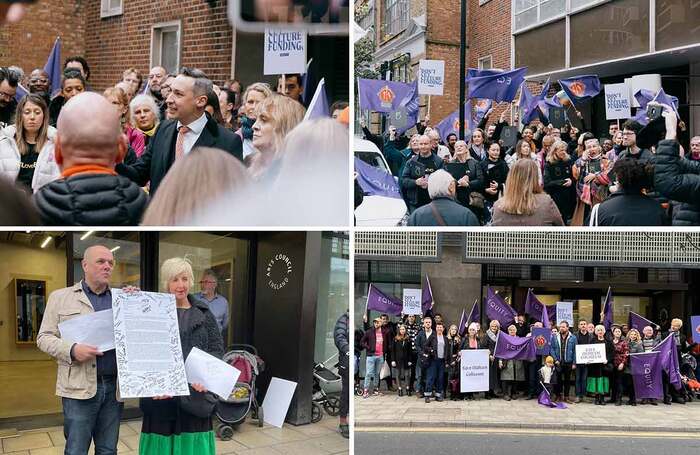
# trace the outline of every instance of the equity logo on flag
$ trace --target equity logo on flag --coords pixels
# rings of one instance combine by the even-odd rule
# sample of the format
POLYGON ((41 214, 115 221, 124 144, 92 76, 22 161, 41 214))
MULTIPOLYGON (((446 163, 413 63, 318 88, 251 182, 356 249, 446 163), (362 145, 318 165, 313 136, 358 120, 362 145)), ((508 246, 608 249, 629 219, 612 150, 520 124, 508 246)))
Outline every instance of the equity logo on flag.
POLYGON ((547 340, 546 339, 543 335, 540 335, 535 337, 534 342, 537 349, 541 349, 547 344, 547 340))
POLYGON ((452 126, 455 131, 459 131, 460 125, 460 123, 459 118, 455 118, 452 126))
POLYGON ((582 97, 585 93, 586 89, 586 84, 582 81, 579 80, 574 82, 569 86, 570 91, 576 96, 578 97, 582 97))
POLYGON ((386 108, 391 108, 395 96, 394 92, 390 89, 388 85, 383 86, 378 93, 378 97, 381 101, 381 105, 386 108))
POLYGON ((491 100, 485 99, 479 99, 476 103, 477 110, 478 109, 484 109, 489 105, 489 101, 491 100))

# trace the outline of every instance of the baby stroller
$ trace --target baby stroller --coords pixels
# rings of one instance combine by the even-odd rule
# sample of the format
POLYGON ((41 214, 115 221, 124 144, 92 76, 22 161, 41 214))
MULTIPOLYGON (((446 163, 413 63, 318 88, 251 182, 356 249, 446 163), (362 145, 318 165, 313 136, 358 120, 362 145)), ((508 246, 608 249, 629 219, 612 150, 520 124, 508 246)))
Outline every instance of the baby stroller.
POLYGON ((323 415, 321 409, 322 406, 330 416, 337 416, 340 411, 340 395, 342 388, 342 379, 337 373, 325 367, 324 364, 332 360, 335 355, 321 363, 315 363, 313 371, 312 416, 311 421, 315 423, 321 420, 323 415))
POLYGON ((693 401, 698 398, 698 394, 700 394, 700 383, 697 379, 695 373, 697 366, 697 361, 693 355, 689 353, 683 353, 681 359, 680 372, 682 376, 682 381, 685 393, 685 397, 687 401, 693 401))
POLYGON ((263 410, 257 401, 256 394, 256 379, 260 372, 264 371, 264 362, 258 355, 257 350, 254 346, 243 344, 233 344, 222 359, 242 372, 241 373, 229 398, 225 400, 219 397, 215 410, 215 414, 220 423, 215 425, 216 434, 221 440, 226 441, 232 439, 234 428, 243 423, 250 412, 253 419, 258 420, 258 426, 263 427, 263 410))

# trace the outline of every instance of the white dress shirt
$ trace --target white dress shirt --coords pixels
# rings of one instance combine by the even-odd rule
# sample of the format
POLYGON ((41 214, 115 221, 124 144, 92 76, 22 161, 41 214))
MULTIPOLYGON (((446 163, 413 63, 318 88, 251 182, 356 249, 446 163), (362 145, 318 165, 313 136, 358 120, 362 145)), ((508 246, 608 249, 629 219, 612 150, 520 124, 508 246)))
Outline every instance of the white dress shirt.
MULTIPOLYGON (((190 124, 186 125, 190 130, 184 135, 183 145, 183 149, 185 156, 189 153, 198 139, 206 125, 208 120, 206 115, 204 112, 202 116, 190 124)), ((179 135, 179 130, 182 124, 179 120, 176 127, 179 135)))

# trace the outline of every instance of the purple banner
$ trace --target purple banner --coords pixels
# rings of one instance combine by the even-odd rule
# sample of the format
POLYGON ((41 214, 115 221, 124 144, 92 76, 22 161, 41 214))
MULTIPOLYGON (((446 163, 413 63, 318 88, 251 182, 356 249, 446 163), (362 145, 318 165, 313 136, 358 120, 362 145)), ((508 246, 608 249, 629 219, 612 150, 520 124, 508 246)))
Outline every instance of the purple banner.
POLYGON ((505 330, 510 323, 514 321, 518 313, 488 286, 487 285, 486 315, 489 320, 498 320, 502 328, 505 330))
POLYGON ((500 74, 504 72, 499 69, 486 69, 482 70, 475 68, 469 68, 467 74, 466 81, 468 82, 472 79, 477 77, 490 76, 500 74))
POLYGON ((670 383, 678 390, 682 387, 679 369, 679 362, 677 350, 672 332, 652 350, 660 353, 659 358, 660 366, 668 375, 670 383))
POLYGON ((465 316, 465 311, 463 308, 458 326, 458 334, 462 337, 464 336, 467 331, 467 320, 465 316))
POLYGON ((424 315, 427 311, 432 310, 434 303, 432 291, 428 275, 426 273, 425 278, 424 286, 421 287, 422 291, 422 309, 424 315))
POLYGON ((399 82, 358 78, 359 103, 360 109, 368 109, 378 112, 389 113, 397 111, 402 103, 409 97, 414 89, 413 84, 408 84, 399 82))
POLYGON ((695 343, 700 343, 700 316, 691 316, 691 328, 692 338, 695 343))
POLYGON ((540 394, 538 398, 538 404, 551 408, 562 409, 567 409, 567 407, 564 403, 556 402, 552 401, 549 393, 546 388, 542 385, 543 390, 540 394))
MULTIPOLYGON (((456 110, 446 117, 439 122, 435 127, 443 141, 446 141, 447 136, 452 133, 457 134, 459 133, 459 110, 456 110)), ((468 114, 468 104, 465 108, 465 119, 468 114)))
POLYGON ((603 324, 608 331, 613 323, 613 302, 612 298, 611 287, 609 287, 604 304, 603 309, 604 307, 603 313, 604 312, 603 324))
POLYGON ((552 333, 550 328, 545 328, 533 327, 531 330, 531 337, 535 346, 536 352, 539 355, 548 355, 550 352, 550 342, 552 333))
POLYGON ((481 318, 479 301, 480 300, 476 299, 469 314, 467 321, 467 325, 473 322, 478 323, 480 323, 481 318))
POLYGON ((43 69, 48 74, 50 83, 50 91, 49 95, 54 95, 61 91, 61 84, 63 73, 63 62, 61 59, 61 41, 60 37, 55 39, 54 45, 45 65, 43 69))
POLYGON ((630 355, 631 372, 633 377, 633 382, 635 393, 637 399, 659 399, 663 398, 662 369, 660 363, 660 353, 655 351, 633 354, 630 355))
POLYGON ((533 318, 542 322, 545 327, 550 327, 551 325, 550 320, 556 317, 556 305, 546 306, 540 301, 530 288, 526 297, 525 308, 525 312, 533 318), (545 313, 545 307, 546 309, 546 316, 545 313))
POLYGON ((400 199, 402 198, 398 184, 392 175, 379 168, 370 165, 355 156, 355 161, 354 168, 357 173, 357 180, 365 195, 374 195, 400 199))
POLYGON ((502 331, 499 331, 494 352, 494 357, 506 360, 534 360, 536 357, 536 349, 532 337, 523 337, 511 336, 502 331))
POLYGON ((520 86, 524 80, 528 68, 524 67, 495 74, 470 78, 469 85, 468 98, 485 98, 494 100, 497 102, 505 101, 510 102, 514 99, 520 86))
POLYGON ((366 306, 368 310, 374 310, 379 312, 398 316, 402 313, 403 307, 403 303, 400 299, 385 294, 372 284, 370 284, 367 299, 367 304, 366 306))
POLYGON ((658 325, 638 314, 634 312, 630 311, 629 314, 628 324, 629 328, 634 328, 638 330, 641 334, 645 326, 651 326, 655 331, 658 330, 658 325))
POLYGON ((601 90, 601 85, 598 76, 594 75, 585 75, 559 80, 560 85, 572 102, 583 101, 593 97, 599 94, 601 90))
POLYGON ((645 125, 649 122, 646 116, 646 109, 648 102, 653 101, 671 106, 678 117, 680 118, 678 110, 679 101, 677 97, 667 95, 662 87, 657 93, 646 89, 641 89, 634 94, 635 98, 640 105, 640 107, 637 113, 638 121, 642 119, 644 120, 639 122, 645 125))

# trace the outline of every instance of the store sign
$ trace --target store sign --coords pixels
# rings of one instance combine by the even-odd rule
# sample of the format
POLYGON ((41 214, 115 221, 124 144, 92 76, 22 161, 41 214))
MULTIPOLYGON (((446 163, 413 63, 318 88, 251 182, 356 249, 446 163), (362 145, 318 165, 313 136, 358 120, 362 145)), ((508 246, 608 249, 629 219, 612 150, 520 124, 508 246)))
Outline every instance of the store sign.
POLYGON ((293 269, 293 265, 291 259, 288 255, 281 253, 277 253, 272 259, 268 261, 265 274, 268 286, 272 289, 277 291, 281 289, 289 283, 293 269))

